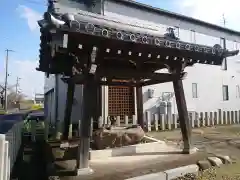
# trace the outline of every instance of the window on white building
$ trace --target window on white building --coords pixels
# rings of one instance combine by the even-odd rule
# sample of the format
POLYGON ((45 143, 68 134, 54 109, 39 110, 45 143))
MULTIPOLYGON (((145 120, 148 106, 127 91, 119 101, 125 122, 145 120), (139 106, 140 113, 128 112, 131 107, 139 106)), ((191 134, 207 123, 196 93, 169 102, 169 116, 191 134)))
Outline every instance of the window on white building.
MULTIPOLYGON (((220 44, 223 49, 226 49, 226 39, 224 38, 220 38, 220 44)), ((222 65, 222 70, 227 70, 227 58, 224 58, 222 65)))
POLYGON ((191 43, 196 43, 196 32, 193 30, 191 30, 191 36, 190 37, 191 43))
POLYGON ((239 43, 236 41, 234 41, 234 49, 237 50, 239 49, 239 43))
POLYGON ((236 98, 240 98, 240 86, 238 85, 236 85, 236 98))
POLYGON ((173 27, 175 28, 175 33, 176 37, 179 37, 179 34, 180 30, 178 26, 173 27))
POLYGON ((224 58, 222 64, 222 70, 227 70, 227 58, 224 58))
POLYGON ((197 83, 192 83, 192 97, 194 98, 198 98, 198 94, 197 83))
POLYGON ((222 86, 223 94, 223 99, 224 101, 228 101, 229 99, 228 85, 224 85, 222 86))
POLYGON ((220 38, 220 44, 223 49, 226 49, 226 42, 225 38, 220 38))

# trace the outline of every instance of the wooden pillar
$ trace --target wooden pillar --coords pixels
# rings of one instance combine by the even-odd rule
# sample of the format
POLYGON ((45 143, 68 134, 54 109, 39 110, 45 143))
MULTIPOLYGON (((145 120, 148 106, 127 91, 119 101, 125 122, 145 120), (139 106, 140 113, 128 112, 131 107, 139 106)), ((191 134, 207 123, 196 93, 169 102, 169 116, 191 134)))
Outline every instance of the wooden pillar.
POLYGON ((143 113, 143 101, 142 88, 141 86, 137 86, 136 89, 136 97, 137 103, 136 101, 137 107, 137 119, 138 117, 137 122, 142 128, 144 128, 144 124, 143 113))
POLYGON ((65 110, 64 121, 64 125, 63 140, 68 140, 69 130, 71 122, 72 107, 73 103, 74 94, 75 88, 75 84, 73 83, 68 83, 67 92, 67 96, 65 110))
MULTIPOLYGON (((108 115, 108 106, 109 108, 108 103, 108 97, 109 99, 108 94, 108 87, 107 85, 103 85, 102 87, 101 85, 101 106, 102 108, 101 115, 103 119, 103 123, 106 123, 108 115)), ((104 81, 106 81, 106 78, 101 79, 104 81)))
POLYGON ((59 75, 55 75, 55 86, 54 93, 55 95, 54 99, 55 103, 55 114, 54 118, 55 116, 55 120, 54 124, 56 124, 58 119, 59 119, 59 110, 58 112, 59 106, 59 75))
POLYGON ((187 108, 185 97, 182 80, 181 79, 177 79, 173 81, 173 85, 175 93, 176 101, 178 112, 180 123, 181 133, 182 131, 183 145, 184 143, 183 153, 189 154, 191 149, 191 126, 189 120, 187 108))
POLYGON ((77 164, 76 168, 77 172, 79 172, 84 169, 89 169, 89 161, 90 141, 92 133, 92 120, 96 117, 97 101, 97 90, 98 86, 95 81, 93 75, 89 75, 86 80, 83 90, 83 114, 80 125, 80 141, 78 151, 77 164))
POLYGON ((95 101, 96 105, 94 106, 95 110, 93 113, 92 111, 93 115, 93 130, 95 130, 99 128, 98 125, 98 121, 100 116, 102 116, 102 99, 103 101, 102 96, 102 88, 101 86, 97 86, 95 90, 96 96, 95 101))

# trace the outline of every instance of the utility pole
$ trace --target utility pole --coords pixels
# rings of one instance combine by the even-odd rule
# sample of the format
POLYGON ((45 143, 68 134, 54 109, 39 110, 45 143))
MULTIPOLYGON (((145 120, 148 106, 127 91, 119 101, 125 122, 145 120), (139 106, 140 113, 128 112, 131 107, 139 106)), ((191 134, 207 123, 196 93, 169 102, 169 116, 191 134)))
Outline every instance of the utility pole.
POLYGON ((15 89, 16 93, 15 91, 16 97, 16 102, 17 100, 18 90, 19 84, 19 80, 22 78, 17 77, 16 84, 16 91, 15 89))
POLYGON ((225 14, 223 14, 223 23, 224 27, 226 27, 226 23, 225 14))
POLYGON ((8 57, 9 59, 8 55, 9 57, 9 52, 13 52, 13 50, 7 49, 6 50, 6 58, 5 65, 6 63, 5 68, 6 66, 5 73, 6 73, 5 76, 5 87, 4 85, 5 92, 4 97, 5 95, 5 105, 4 108, 6 112, 7 110, 7 93, 8 79, 8 57))

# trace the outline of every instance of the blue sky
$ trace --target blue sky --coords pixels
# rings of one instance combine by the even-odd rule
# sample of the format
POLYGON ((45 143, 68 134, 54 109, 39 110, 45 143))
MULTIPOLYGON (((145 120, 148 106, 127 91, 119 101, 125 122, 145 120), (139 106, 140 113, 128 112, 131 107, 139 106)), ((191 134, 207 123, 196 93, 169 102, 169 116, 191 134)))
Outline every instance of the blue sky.
POLYGON ((136 0, 141 3, 150 5, 154 7, 157 7, 171 11, 177 11, 176 6, 172 5, 176 2, 174 1, 182 1, 180 0, 136 0))
MULTIPOLYGON (((36 22, 41 16, 47 7, 43 0, 0 0, 0 8, 1 6, 0 17, 4 17, 1 22, 0 35, 0 83, 4 83, 4 71, 5 49, 8 48, 17 51, 9 54, 9 84, 14 85, 18 75, 21 79, 20 86, 23 92, 29 96, 33 96, 34 92, 43 92, 44 77, 43 73, 35 71, 37 64, 39 52, 39 30, 36 22)), ((196 0, 137 0, 140 2, 171 11, 181 13, 213 23, 221 25, 222 13, 224 13, 227 19, 227 23, 230 28, 239 29, 237 24, 239 24, 237 20, 240 19, 240 16, 236 7, 240 7, 239 0, 196 0), (210 6, 206 6, 207 3, 210 6)))
POLYGON ((35 30, 30 28, 26 18, 24 18, 26 14, 31 15, 31 9, 33 13, 34 12, 42 13, 46 7, 43 3, 28 3, 28 1, 22 0, 11 0, 13 1, 5 0, 0 0, 0 6, 5 8, 1 8, 0 15, 2 17, 4 17, 4 21, 1 22, 0 35, 0 83, 2 84, 4 80, 5 66, 4 62, 6 53, 5 50, 7 48, 16 51, 9 54, 9 84, 14 85, 16 81, 17 76, 20 76, 20 87, 25 94, 32 96, 34 92, 43 92, 43 77, 42 73, 33 72, 38 58, 39 37, 39 33, 38 29, 35 30), (32 85, 31 84, 35 87, 28 88, 28 85, 32 85), (30 66, 31 70, 27 70, 30 66))
POLYGON ((5 7, 1 9, 0 16, 5 18, 4 19, 4 20, 1 24, 1 32, 0 36, 1 40, 3 40, 0 44, 0 49, 3 50, 6 48, 10 48, 16 50, 16 53, 11 55, 12 56, 18 56, 21 54, 22 59, 29 58, 36 58, 37 52, 36 50, 33 50, 33 47, 36 46, 39 41, 39 35, 37 31, 33 33, 29 28, 25 18, 21 17, 22 6, 25 6, 38 12, 44 12, 45 7, 43 3, 39 4, 29 3, 26 2, 28 1, 20 0, 11 0, 13 1, 6 0, 2 0, 0 3, 1 7, 5 7))
MULTIPOLYGON (((43 13, 46 8, 45 3, 38 0, 11 0, 13 1, 5 0, 1 0, 0 4, 3 9, 0 13, 0 17, 5 17, 5 22, 4 20, 2 27, 1 25, 1 30, 0 37, 2 41, 0 43, 0 58, 1 56, 0 62, 2 61, 2 57, 5 56, 4 49, 8 48, 12 49, 16 51, 16 53, 11 53, 11 58, 15 59, 19 59, 19 55, 22 59, 35 60, 38 56, 39 34, 38 30, 32 32, 27 23, 26 18, 23 18, 24 8, 28 8, 33 10, 39 13, 43 13)), ((164 0, 161 4, 162 8, 172 10, 172 0, 164 0)), ((159 4, 155 1, 143 0, 139 0, 140 3, 150 4, 154 6, 159 6, 159 4)))

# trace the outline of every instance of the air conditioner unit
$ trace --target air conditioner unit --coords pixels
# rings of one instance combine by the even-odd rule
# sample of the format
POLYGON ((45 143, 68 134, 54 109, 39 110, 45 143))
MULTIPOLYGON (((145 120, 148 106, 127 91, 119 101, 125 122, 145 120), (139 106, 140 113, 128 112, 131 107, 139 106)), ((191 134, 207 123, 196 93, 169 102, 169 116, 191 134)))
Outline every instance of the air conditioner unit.
POLYGON ((154 92, 154 90, 152 89, 148 89, 148 98, 153 98, 154 92))

